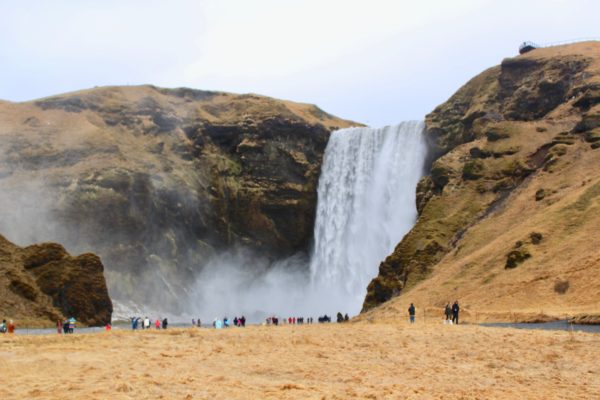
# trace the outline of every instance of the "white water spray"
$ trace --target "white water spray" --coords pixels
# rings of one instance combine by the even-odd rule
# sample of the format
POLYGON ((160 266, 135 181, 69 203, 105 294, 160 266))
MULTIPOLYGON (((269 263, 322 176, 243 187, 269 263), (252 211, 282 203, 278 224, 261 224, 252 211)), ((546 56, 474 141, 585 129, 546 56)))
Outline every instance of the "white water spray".
POLYGON ((337 131, 332 134, 327 147, 319 183, 317 213, 314 236, 315 247, 310 266, 313 286, 330 288, 331 292, 345 300, 345 309, 354 314, 359 312, 366 293, 367 284, 377 275, 379 263, 392 252, 395 246, 412 227, 416 218, 415 189, 422 173, 426 152, 426 146, 423 139, 423 122, 405 122, 398 125, 379 129, 365 128, 350 128, 337 131))

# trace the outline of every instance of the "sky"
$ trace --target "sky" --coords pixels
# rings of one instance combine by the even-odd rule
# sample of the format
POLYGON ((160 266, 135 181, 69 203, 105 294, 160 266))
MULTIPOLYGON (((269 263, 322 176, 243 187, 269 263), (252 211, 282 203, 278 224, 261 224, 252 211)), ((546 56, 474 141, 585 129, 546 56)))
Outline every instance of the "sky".
POLYGON ((600 14, 599 0, 412 0, 194 0, 52 0, 0 0, 0 100, 23 101, 97 86, 151 84, 167 87, 185 87, 241 93, 256 93, 283 99, 316 104, 327 112, 375 127, 421 119, 471 78, 487 68, 499 64, 503 58, 515 56, 522 41, 529 40, 542 44, 586 38, 600 38, 597 19, 600 14))

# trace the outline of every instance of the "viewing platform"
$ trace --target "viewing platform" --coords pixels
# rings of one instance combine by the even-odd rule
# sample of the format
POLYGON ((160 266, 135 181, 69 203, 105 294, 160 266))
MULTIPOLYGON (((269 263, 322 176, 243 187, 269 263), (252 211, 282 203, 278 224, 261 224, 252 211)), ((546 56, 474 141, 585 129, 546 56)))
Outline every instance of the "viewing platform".
POLYGON ((533 42, 529 41, 524 41, 519 47, 519 54, 523 54, 533 50, 541 47, 541 46, 533 42))
POLYGON ((519 54, 523 54, 539 48, 543 48, 548 47, 563 45, 575 43, 589 41, 600 41, 600 38, 577 38, 579 39, 574 39, 558 42, 542 44, 542 45, 529 41, 524 41, 519 47, 519 54))

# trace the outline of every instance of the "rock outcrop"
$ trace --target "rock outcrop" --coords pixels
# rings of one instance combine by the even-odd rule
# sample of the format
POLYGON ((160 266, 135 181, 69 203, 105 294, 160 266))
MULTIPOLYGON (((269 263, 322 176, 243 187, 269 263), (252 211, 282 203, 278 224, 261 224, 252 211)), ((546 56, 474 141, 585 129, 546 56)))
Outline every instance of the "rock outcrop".
POLYGON ((367 311, 399 295, 394 304, 420 301, 421 306, 439 307, 457 298, 477 310, 555 310, 559 313, 598 307, 600 282, 596 277, 600 252, 584 237, 593 237, 600 222, 597 197, 600 185, 600 154, 597 149, 600 114, 600 43, 580 43, 574 45, 540 49, 509 59, 475 77, 426 117, 427 136, 434 156, 429 175, 423 178, 417 187, 417 207, 420 214, 415 226, 380 265, 379 274, 369 285, 362 311, 367 311), (568 293, 558 294, 553 288, 556 281, 570 281, 568 293))
POLYGON ((23 103, 1 103, 0 108, 0 205, 12 210, 19 203, 20 215, 0 219, 0 227, 8 237, 20 243, 44 240, 56 240, 77 251, 92 251, 100 255, 106 266, 111 295, 118 299, 129 299, 155 307, 176 303, 212 254, 241 245, 271 259, 306 251, 311 241, 316 203, 316 187, 323 153, 331 130, 356 124, 333 117, 315 106, 282 101, 256 95, 241 95, 185 89, 164 89, 151 86, 134 87, 104 87, 23 103))
POLYGON ((103 325, 110 322, 113 309, 103 273, 104 267, 98 256, 88 253, 74 257, 70 256, 61 244, 51 243, 36 244, 23 248, 17 246, 0 236, 0 307, 4 318, 11 318, 35 324, 45 320, 54 323, 58 320, 73 317, 84 324, 92 326, 103 325))

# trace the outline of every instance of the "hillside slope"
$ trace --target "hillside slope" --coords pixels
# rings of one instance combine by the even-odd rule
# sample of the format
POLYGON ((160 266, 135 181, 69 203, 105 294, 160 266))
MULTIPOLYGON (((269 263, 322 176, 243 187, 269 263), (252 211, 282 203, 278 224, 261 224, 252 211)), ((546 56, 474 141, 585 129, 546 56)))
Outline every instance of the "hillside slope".
POLYGON ((177 303, 212 254, 241 245, 268 259, 306 251, 310 243, 316 204, 316 187, 323 153, 331 130, 357 124, 331 116, 313 105, 294 103, 251 94, 241 95, 185 89, 164 89, 151 86, 134 87, 103 87, 22 103, 0 103, 0 207, 12 211, 0 217, 0 231, 20 244, 42 241, 59 241, 72 251, 92 251, 100 255, 105 264, 111 296, 163 308, 177 303))
POLYGON ((370 284, 362 311, 374 310, 367 315, 382 317, 404 312, 410 302, 415 302, 418 307, 440 309, 457 298, 471 318, 525 320, 564 317, 564 315, 591 314, 600 312, 600 250, 595 239, 600 232, 600 43, 585 42, 567 46, 538 49, 524 55, 504 60, 500 66, 489 69, 473 79, 426 117, 427 135, 436 156, 429 175, 422 179, 417 189, 418 222, 380 267, 378 276, 370 284), (373 308, 393 298, 381 307, 373 308))

